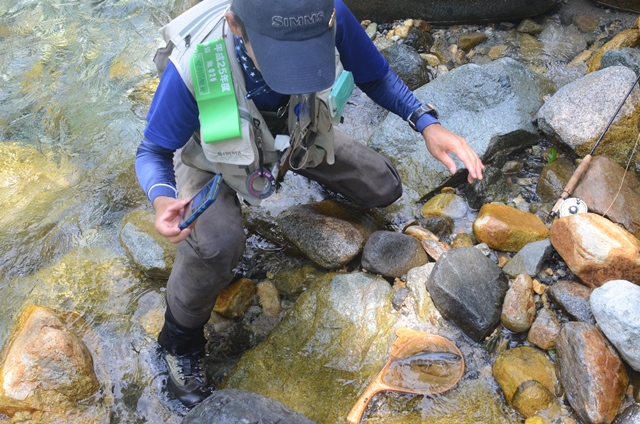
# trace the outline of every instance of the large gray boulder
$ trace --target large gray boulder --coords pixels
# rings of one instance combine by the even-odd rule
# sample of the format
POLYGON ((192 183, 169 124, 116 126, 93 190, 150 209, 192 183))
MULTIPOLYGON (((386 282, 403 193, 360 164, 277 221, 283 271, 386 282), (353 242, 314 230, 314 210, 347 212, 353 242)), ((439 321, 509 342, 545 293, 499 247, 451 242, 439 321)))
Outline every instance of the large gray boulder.
MULTIPOLYGON (((464 65, 415 90, 416 95, 421 101, 434 104, 440 114, 440 120, 444 127, 463 137, 485 162, 497 157, 501 158, 514 151, 524 149, 539 140, 539 134, 531 119, 543 103, 543 97, 553 91, 553 86, 546 80, 534 73, 520 62, 509 58, 504 58, 483 66, 472 64, 464 65)), ((369 145, 391 159, 397 168, 406 187, 417 192, 420 198, 426 196, 445 184, 450 184, 451 176, 445 166, 430 155, 425 146, 422 136, 411 130, 404 120, 395 115, 389 114, 381 125, 380 130, 374 133, 369 145)), ((460 177, 466 174, 463 164, 455 157, 460 177)))
MULTIPOLYGON (((575 152, 579 156, 583 157, 590 153, 595 143, 603 133, 623 100, 637 78, 632 70, 623 66, 613 66, 588 74, 560 88, 538 111, 538 126, 545 135, 556 144, 564 146, 575 152)), ((626 169, 629 153, 634 147, 638 133, 638 124, 640 120, 640 89, 636 86, 614 120, 597 148, 597 154, 607 156, 626 169)), ((635 167, 630 168, 638 172, 639 166, 640 152, 634 155, 635 167)))
POLYGON ((534 0, 522 1, 500 0, 471 1, 467 0, 411 0, 391 1, 377 0, 345 0, 344 2, 360 20, 367 19, 388 22, 409 17, 417 17, 434 24, 470 23, 511 21, 534 16, 547 12, 556 6, 556 0, 534 0))

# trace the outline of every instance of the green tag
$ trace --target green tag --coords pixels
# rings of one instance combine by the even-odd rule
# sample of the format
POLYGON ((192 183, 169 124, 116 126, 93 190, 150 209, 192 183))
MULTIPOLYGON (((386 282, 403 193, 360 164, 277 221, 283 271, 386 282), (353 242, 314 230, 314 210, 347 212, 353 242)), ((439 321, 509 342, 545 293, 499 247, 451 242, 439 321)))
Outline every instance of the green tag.
POLYGON ((328 98, 328 104, 332 119, 335 125, 336 124, 340 123, 340 119, 342 114, 342 111, 353 91, 355 85, 353 76, 351 72, 343 70, 339 77, 335 82, 328 98))
POLYGON ((238 108, 229 62, 224 40, 222 38, 203 44, 198 44, 191 57, 191 71, 194 87, 194 91, 199 111, 201 127, 201 138, 204 143, 213 143, 241 137, 242 133, 238 108))

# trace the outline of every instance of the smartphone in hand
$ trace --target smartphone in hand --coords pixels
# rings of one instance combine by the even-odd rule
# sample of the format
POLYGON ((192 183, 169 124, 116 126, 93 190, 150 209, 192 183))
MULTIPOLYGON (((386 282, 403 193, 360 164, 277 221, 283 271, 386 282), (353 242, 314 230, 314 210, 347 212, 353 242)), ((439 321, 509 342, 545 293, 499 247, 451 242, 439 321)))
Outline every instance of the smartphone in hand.
POLYGON ((184 230, 200 216, 216 199, 218 195, 222 181, 222 176, 218 174, 208 182, 197 194, 193 196, 190 202, 185 205, 179 224, 179 229, 184 230))

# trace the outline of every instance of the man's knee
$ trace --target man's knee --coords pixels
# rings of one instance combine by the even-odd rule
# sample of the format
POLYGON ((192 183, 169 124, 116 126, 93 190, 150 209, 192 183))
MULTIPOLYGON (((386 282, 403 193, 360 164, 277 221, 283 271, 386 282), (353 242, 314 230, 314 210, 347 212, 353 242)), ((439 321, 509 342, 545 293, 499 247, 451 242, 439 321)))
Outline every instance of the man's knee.
POLYGON ((371 187, 371 193, 368 197, 363 199, 366 206, 372 208, 389 206, 401 197, 403 192, 402 182, 397 171, 390 162, 384 169, 380 169, 380 173, 372 181, 376 182, 374 186, 371 187))

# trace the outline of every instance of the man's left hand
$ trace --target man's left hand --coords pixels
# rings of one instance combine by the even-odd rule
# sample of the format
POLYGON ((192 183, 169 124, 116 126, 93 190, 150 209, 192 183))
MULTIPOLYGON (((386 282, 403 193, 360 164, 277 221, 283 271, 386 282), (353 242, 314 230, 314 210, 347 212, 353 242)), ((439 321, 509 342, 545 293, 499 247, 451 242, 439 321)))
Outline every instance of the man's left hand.
POLYGON ((485 168, 476 152, 469 146, 465 139, 449 131, 437 123, 427 126, 422 132, 426 146, 431 155, 445 165, 451 174, 455 174, 457 168, 455 162, 448 154, 453 153, 461 160, 468 170, 468 182, 473 183, 475 179, 482 180, 482 172, 485 168))

